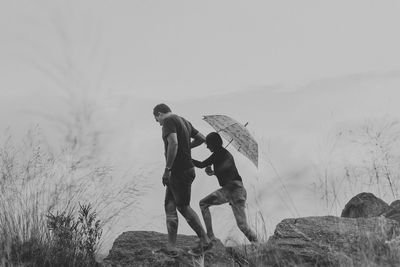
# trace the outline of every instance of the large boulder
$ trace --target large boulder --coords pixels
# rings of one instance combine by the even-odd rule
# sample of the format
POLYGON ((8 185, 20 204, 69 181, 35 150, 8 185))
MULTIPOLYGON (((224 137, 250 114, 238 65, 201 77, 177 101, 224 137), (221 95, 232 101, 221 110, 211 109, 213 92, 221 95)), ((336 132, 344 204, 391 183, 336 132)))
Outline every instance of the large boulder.
POLYGON ((388 210, 382 214, 385 217, 389 219, 395 220, 399 222, 400 224, 400 200, 395 200, 395 201, 391 203, 388 210))
POLYGON ((365 192, 357 195, 350 200, 345 206, 340 217, 357 218, 362 217, 366 218, 370 217, 383 216, 389 219, 395 220, 400 222, 400 200, 395 200, 389 205, 381 199, 378 198, 371 193, 365 193, 365 192))
POLYGON ((400 210, 400 200, 396 200, 394 201, 389 205, 390 209, 400 210))
POLYGON ((357 195, 350 200, 345 206, 341 214, 341 217, 351 218, 355 218, 364 217, 364 218, 380 216, 386 212, 390 209, 388 204, 381 199, 370 193, 363 192, 357 195))
POLYGON ((238 247, 229 249, 230 253, 240 262, 253 266, 399 266, 400 259, 398 251, 393 250, 390 244, 396 241, 395 237, 400 234, 400 226, 398 222, 381 217, 367 218, 345 218, 329 216, 311 217, 284 220, 278 224, 275 231, 266 244, 261 245, 257 248, 246 246, 238 247))
MULTIPOLYGON (((148 231, 129 231, 121 234, 114 242, 108 256, 103 261, 102 265, 106 267, 131 266, 140 267, 155 266, 159 267, 168 266, 203 266, 201 263, 202 257, 194 257, 187 252, 191 247, 195 246, 198 240, 197 236, 178 235, 177 240, 177 247, 181 249, 178 257, 174 258, 169 257, 159 249, 166 246, 168 238, 166 234, 148 231)), ((228 266, 232 266, 232 260, 221 242, 217 240, 214 244, 213 249, 205 254, 204 261, 204 266, 228 266)))

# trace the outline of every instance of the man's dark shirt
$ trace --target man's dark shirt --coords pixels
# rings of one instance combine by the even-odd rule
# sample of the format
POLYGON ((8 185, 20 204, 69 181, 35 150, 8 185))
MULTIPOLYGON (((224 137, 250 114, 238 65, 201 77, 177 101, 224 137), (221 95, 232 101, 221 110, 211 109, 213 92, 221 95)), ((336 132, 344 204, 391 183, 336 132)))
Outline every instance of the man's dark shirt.
POLYGON ((168 135, 172 133, 176 133, 178 141, 178 149, 177 154, 172 167, 172 171, 181 171, 189 169, 194 167, 191 156, 191 146, 190 148, 191 139, 199 132, 192 125, 189 121, 175 114, 171 114, 171 115, 164 119, 162 130, 162 137, 164 142, 165 148, 165 155, 167 152, 168 143, 167 139, 168 135))
POLYGON ((235 164, 234 159, 230 152, 223 147, 220 147, 208 158, 202 162, 195 160, 193 160, 194 165, 199 168, 204 168, 212 164, 213 166, 214 172, 218 179, 220 186, 223 186, 232 181, 242 181, 242 179, 238 172, 235 164))

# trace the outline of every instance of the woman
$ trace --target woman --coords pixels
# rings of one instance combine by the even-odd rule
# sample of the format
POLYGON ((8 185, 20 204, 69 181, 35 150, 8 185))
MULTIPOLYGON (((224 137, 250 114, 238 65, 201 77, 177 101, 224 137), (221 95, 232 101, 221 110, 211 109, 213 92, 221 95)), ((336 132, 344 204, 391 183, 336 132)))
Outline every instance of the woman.
POLYGON ((239 228, 245 235, 250 242, 258 242, 256 234, 249 228, 246 217, 245 208, 245 204, 247 196, 246 190, 243 186, 242 179, 237 170, 232 154, 222 146, 222 138, 218 133, 212 132, 206 136, 206 144, 208 149, 212 152, 211 156, 202 162, 192 159, 194 165, 199 168, 206 168, 206 173, 210 176, 215 174, 221 187, 221 188, 208 195, 200 201, 200 207, 206 227, 209 238, 215 241, 215 236, 213 232, 211 215, 209 207, 215 205, 220 205, 226 203, 230 203, 237 224, 239 228), (209 166, 213 164, 213 168, 209 166))

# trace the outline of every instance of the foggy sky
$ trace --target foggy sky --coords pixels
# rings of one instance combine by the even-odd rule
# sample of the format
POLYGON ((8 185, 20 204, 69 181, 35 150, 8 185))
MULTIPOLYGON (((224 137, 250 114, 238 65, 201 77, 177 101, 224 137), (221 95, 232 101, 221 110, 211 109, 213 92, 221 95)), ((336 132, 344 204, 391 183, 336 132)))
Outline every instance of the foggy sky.
POLYGON ((178 1, 36 1, 19 0, 15 1, 1 1, 0 15, 0 27, 2 44, 0 69, 2 74, 2 94, 27 94, 27 91, 40 91, 47 79, 34 66, 31 61, 65 63, 65 54, 69 53, 73 63, 86 75, 93 75, 92 81, 102 78, 101 86, 115 91, 157 98, 188 98, 218 93, 245 90, 253 87, 280 84, 296 88, 305 82, 325 78, 364 72, 398 70, 400 62, 398 27, 400 23, 398 1, 336 1, 332 2, 308 1, 205 1, 201 3, 178 1))
MULTIPOLYGON (((176 112, 187 117, 204 133, 213 130, 200 119, 202 115, 218 113, 231 115, 240 121, 249 123, 249 128, 259 140, 271 145, 267 151, 280 174, 274 173, 269 166, 257 170, 243 157, 233 151, 240 171, 249 189, 249 204, 253 215, 256 205, 253 197, 262 195, 269 229, 285 217, 321 213, 309 191, 314 166, 322 161, 319 153, 326 153, 328 139, 351 121, 359 123, 368 118, 400 118, 400 109, 397 103, 400 80, 400 38, 398 34, 400 22, 400 3, 396 1, 254 1, 203 1, 199 2, 179 1, 65 1, 25 0, 11 1, 1 0, 0 5, 0 117, 3 129, 10 126, 19 134, 38 122, 50 138, 60 135, 52 120, 43 119, 43 114, 65 117, 82 103, 90 103, 96 111, 96 123, 90 126, 105 132, 103 142, 107 158, 121 168, 151 166, 152 176, 147 180, 155 186, 151 196, 144 200, 149 210, 147 216, 139 216, 135 219, 152 230, 165 231, 162 206, 163 190, 157 172, 163 169, 163 155, 160 129, 151 114, 153 106, 161 102, 170 103, 176 112), (283 180, 297 207, 292 206, 279 178, 283 180)), ((208 180, 199 170, 195 185, 194 203, 217 186, 216 181, 208 180)), ((208 152, 204 147, 193 153, 199 159, 206 156, 208 152)), ((222 217, 231 215, 228 206, 218 210, 222 217)), ((191 233, 186 224, 182 223, 182 233, 191 233)), ((131 220, 123 226, 130 230, 131 220)), ((220 226, 216 226, 216 231, 225 230, 220 226)))

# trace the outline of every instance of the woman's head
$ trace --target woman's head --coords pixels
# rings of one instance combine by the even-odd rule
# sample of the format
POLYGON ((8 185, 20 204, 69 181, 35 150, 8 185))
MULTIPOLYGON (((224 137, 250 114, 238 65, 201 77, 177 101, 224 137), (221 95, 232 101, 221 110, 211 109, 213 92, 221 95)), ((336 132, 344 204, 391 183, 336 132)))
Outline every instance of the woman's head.
POLYGON ((215 151, 218 148, 222 147, 223 142, 221 136, 216 132, 210 132, 206 137, 206 141, 207 149, 208 147, 211 151, 215 151))

